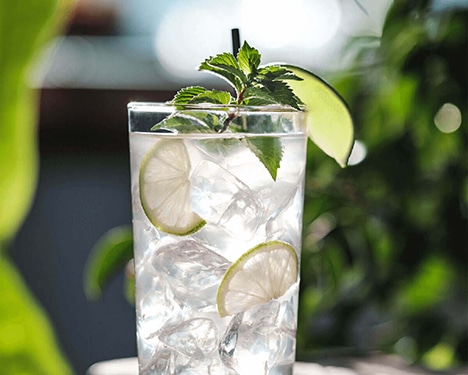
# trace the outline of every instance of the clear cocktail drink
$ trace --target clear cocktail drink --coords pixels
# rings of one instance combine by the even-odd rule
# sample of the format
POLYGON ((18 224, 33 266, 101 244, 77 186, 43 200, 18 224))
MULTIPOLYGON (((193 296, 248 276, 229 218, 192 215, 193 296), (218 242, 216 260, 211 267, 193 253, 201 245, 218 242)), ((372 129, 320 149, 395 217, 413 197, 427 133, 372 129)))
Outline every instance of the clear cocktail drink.
POLYGON ((176 112, 174 107, 161 104, 129 103, 129 114, 132 185, 138 351, 140 374, 291 374, 295 356, 295 348, 305 166, 307 137, 303 112, 283 107, 242 108, 232 109, 194 107, 181 117, 193 121, 208 114, 213 120, 230 118, 232 128, 220 133, 197 131, 172 133, 149 131, 152 126, 176 112))

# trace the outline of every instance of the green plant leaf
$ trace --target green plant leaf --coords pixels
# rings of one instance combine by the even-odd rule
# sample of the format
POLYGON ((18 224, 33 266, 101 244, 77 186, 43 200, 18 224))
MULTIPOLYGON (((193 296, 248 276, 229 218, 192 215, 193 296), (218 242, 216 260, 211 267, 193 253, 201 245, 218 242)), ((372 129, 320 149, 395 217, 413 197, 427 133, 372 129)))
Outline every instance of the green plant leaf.
POLYGON ((0 262, 0 374, 5 375, 30 374, 60 374, 64 375, 73 374, 63 357, 54 335, 52 327, 43 310, 36 301, 13 264, 5 255, 0 255, 0 262))
POLYGON ((225 104, 225 105, 229 104, 234 100, 228 92, 215 90, 212 90, 201 93, 190 100, 189 104, 198 104, 202 103, 219 104, 225 104))
POLYGON ((249 138, 245 138, 245 142, 250 149, 259 159, 265 166, 269 172, 274 181, 276 181, 277 171, 280 166, 280 162, 282 158, 283 151, 281 142, 279 138, 265 137, 251 137, 249 138))
POLYGON ((207 59, 199 65, 199 70, 204 70, 215 74, 227 80, 227 82, 233 86, 239 94, 242 91, 243 87, 247 81, 247 78, 245 74, 241 69, 238 62, 234 56, 230 53, 223 53, 207 59))
POLYGON ((135 282, 134 263, 135 262, 131 261, 127 263, 125 271, 125 275, 123 288, 123 292, 126 299, 131 305, 135 305, 135 282))
POLYGON ((0 166, 0 242, 9 240, 16 232, 23 221, 31 205, 36 186, 38 166, 37 156, 36 127, 38 103, 37 93, 29 88, 28 81, 31 69, 42 48, 52 35, 57 31, 64 19, 65 1, 46 0, 39 2, 33 0, 10 3, 4 1, 0 2, 0 166))
POLYGON ((177 93, 172 101, 173 105, 180 106, 190 104, 206 103, 211 104, 230 104, 233 99, 229 93, 225 91, 213 90, 208 90, 200 86, 193 86, 181 90, 177 93))
POLYGON ((91 255, 85 268, 84 279, 84 287, 87 297, 91 299, 98 299, 102 294, 103 290, 112 277, 118 272, 122 270, 123 266, 129 262, 133 257, 133 238, 132 229, 127 226, 112 228, 100 238, 93 249, 91 255))
POLYGON ((176 131, 182 133, 192 132, 211 133, 218 131, 223 125, 224 120, 227 118, 227 114, 221 110, 219 113, 210 113, 202 111, 190 110, 186 110, 177 112, 152 127, 151 130, 163 130, 176 131))
POLYGON ((199 132, 208 132, 210 129, 205 122, 201 121, 197 118, 193 116, 185 115, 179 112, 165 119, 151 128, 152 131, 163 130, 167 130, 171 131, 173 130, 178 131, 182 133, 189 131, 199 132))
POLYGON ((189 86, 191 87, 184 88, 177 92, 172 101, 173 105, 182 105, 187 104, 195 97, 199 95, 208 91, 206 88, 199 86, 189 86))
POLYGON ((252 47, 245 41, 238 53, 237 57, 239 65, 242 70, 247 76, 251 74, 255 74, 258 68, 261 61, 261 55, 258 50, 252 47))
POLYGON ((41 309, 17 271, 6 255, 6 246, 16 234, 30 208, 36 187, 38 172, 37 132, 38 98, 37 92, 28 86, 32 68, 44 46, 58 31, 65 20, 71 1, 43 0, 22 0, 13 2, 0 1, 0 252, 0 372, 4 375, 31 374, 71 374, 71 370, 65 360, 55 338, 52 325, 47 319, 45 311, 41 309))
POLYGON ((269 93, 275 100, 276 104, 282 104, 280 105, 290 106, 300 111, 301 100, 295 94, 288 84, 282 81, 276 80, 266 81, 265 79, 262 83, 263 89, 269 93))
POLYGON ((269 105, 277 103, 277 102, 270 92, 258 87, 248 87, 245 91, 244 97, 244 101, 246 105, 254 106, 258 106, 269 105))
POLYGON ((282 66, 278 65, 268 65, 258 70, 258 75, 255 79, 260 82, 264 80, 291 80, 302 81, 303 79, 298 76, 288 69, 282 66))

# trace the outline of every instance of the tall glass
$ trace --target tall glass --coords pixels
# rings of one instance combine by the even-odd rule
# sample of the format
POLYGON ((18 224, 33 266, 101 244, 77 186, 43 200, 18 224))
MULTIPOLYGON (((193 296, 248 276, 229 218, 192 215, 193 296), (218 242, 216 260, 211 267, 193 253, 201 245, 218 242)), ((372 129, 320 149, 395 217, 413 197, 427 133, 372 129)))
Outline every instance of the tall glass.
POLYGON ((130 103, 128 107, 132 187, 138 354, 140 374, 279 374, 292 374, 295 352, 302 218, 307 135, 304 113, 285 107, 263 107, 225 108, 194 106, 186 109, 191 118, 229 119, 231 126, 225 132, 153 132, 151 127, 178 111, 170 105, 155 103, 130 103), (273 286, 290 279, 284 291, 263 300, 254 298, 273 286), (178 225, 172 215, 170 204, 177 207, 173 210, 189 214, 189 224, 178 225), (172 182, 167 181, 170 177, 172 164, 178 165, 177 178, 172 182), (278 170, 266 166, 276 164, 278 150, 282 155, 278 170), (236 299, 235 292, 234 277, 241 297, 236 299), (175 204, 169 195, 175 192, 178 197, 175 204), (266 251, 278 245, 281 251, 266 251))

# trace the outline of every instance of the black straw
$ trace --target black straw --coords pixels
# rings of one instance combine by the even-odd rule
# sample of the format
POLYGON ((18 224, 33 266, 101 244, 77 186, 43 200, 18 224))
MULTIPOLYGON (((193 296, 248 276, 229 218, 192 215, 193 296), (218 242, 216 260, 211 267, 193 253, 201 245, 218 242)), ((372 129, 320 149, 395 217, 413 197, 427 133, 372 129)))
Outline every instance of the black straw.
POLYGON ((240 48, 240 40, 239 29, 237 28, 235 28, 231 30, 232 39, 232 43, 233 51, 234 56, 236 56, 240 48))

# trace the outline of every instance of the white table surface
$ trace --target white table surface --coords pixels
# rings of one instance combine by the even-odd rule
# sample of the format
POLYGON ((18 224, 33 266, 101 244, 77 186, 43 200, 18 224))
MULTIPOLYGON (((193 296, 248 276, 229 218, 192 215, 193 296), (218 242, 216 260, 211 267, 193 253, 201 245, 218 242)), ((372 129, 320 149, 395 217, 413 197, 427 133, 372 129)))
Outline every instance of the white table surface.
MULTIPOLYGON (((294 369, 294 375, 422 375, 441 374, 443 373, 430 371, 416 367, 406 365, 401 359, 393 356, 376 355, 366 358, 342 358, 336 360, 337 365, 296 362, 294 369)), ((137 358, 124 358, 100 362, 93 365, 88 369, 87 375, 138 375, 138 365, 137 358)), ((468 375, 468 368, 447 372, 448 375, 468 375)), ((329 360, 328 363, 334 362, 329 360)))

